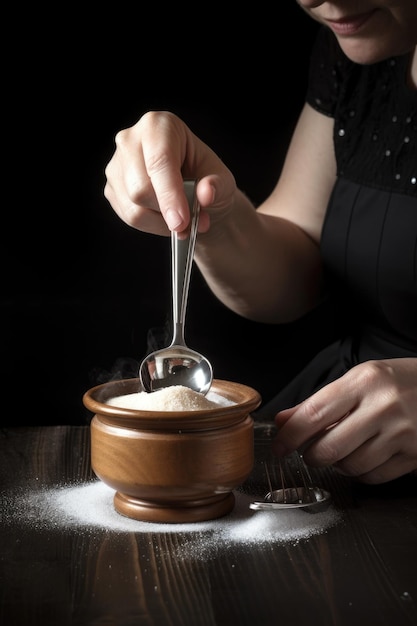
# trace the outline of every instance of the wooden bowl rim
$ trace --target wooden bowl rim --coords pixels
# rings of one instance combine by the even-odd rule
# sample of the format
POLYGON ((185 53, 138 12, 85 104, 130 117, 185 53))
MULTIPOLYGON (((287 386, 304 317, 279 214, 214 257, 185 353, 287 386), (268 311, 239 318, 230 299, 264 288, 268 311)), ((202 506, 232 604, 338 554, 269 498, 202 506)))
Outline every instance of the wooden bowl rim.
POLYGON ((248 386, 237 382, 214 379, 210 390, 235 403, 232 405, 215 407, 211 409, 194 410, 177 412, 173 411, 160 411, 140 410, 113 406, 105 403, 108 398, 135 392, 141 389, 139 378, 115 380, 95 386, 86 391, 83 397, 84 406, 108 423, 133 428, 184 428, 191 429, 208 427, 212 428, 228 425, 234 422, 242 420, 260 405, 261 399, 259 392, 248 386))

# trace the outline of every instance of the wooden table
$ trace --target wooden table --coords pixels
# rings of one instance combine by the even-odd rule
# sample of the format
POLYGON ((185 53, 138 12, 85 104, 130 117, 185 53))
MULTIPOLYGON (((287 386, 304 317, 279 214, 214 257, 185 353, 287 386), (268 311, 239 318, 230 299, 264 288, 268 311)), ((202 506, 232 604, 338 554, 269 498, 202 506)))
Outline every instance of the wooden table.
MULTIPOLYGON (((103 527, 96 528, 77 522, 67 525, 47 519, 55 514, 49 507, 30 511, 34 495, 66 485, 87 485, 95 479, 90 466, 90 438, 89 427, 8 428, 0 432, 1 523, 0 552, 1 561, 0 588, 1 597, 0 622, 3 626, 31 625, 53 626, 80 625, 255 626, 269 625, 368 626, 417 626, 417 479, 411 476, 377 487, 358 485, 328 470, 320 474, 321 486, 333 492, 332 508, 342 517, 335 525, 298 541, 253 540, 248 546, 245 542, 219 543, 214 550, 198 553, 192 534, 185 530, 156 532, 139 522, 140 529, 127 531, 103 527)), ((267 444, 263 430, 256 429, 255 442, 256 462, 253 474, 242 488, 242 495, 258 490, 267 444)), ((204 531, 198 538, 204 543, 204 531)))

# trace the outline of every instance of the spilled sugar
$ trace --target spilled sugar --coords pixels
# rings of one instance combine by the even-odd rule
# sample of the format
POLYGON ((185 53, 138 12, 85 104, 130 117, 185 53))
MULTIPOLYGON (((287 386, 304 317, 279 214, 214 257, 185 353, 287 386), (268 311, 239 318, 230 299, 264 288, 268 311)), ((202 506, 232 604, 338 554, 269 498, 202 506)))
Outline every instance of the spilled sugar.
POLYGON ((249 508, 249 504, 254 498, 239 491, 235 491, 235 507, 230 514, 218 519, 204 522, 172 524, 163 523, 141 522, 125 517, 116 512, 113 505, 114 491, 99 480, 73 486, 69 486, 7 496, 3 501, 2 519, 7 523, 29 524, 36 528, 71 528, 82 531, 100 529, 107 531, 146 533, 181 533, 186 545, 177 548, 179 552, 183 550, 183 556, 207 557, 219 550, 238 544, 257 545, 257 546, 288 542, 296 543, 302 540, 324 532, 341 520, 341 514, 331 506, 324 511, 311 513, 298 509, 271 511, 254 511, 249 508))

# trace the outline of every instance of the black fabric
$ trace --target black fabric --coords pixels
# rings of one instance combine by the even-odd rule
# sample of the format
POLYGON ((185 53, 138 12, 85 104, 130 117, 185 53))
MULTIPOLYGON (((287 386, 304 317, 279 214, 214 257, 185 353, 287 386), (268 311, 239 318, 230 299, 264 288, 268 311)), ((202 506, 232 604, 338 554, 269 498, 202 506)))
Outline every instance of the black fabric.
POLYGON ((411 54, 393 58, 371 65, 359 65, 352 62, 345 56, 332 33, 324 26, 319 32, 311 59, 307 102, 318 111, 334 118, 334 142, 339 176, 371 187, 410 195, 415 198, 417 193, 417 157, 416 152, 417 130, 417 90, 411 87, 408 79, 411 63, 411 54))
POLYGON ((417 355, 417 199, 403 194, 390 193, 339 179, 336 185, 328 210, 322 234, 321 247, 327 274, 327 283, 330 291, 337 296, 349 318, 349 332, 356 337, 356 347, 357 361, 387 356, 406 355, 417 355))
POLYGON ((340 339, 320 352, 293 381, 255 414, 256 419, 271 419, 276 412, 302 401, 319 388, 341 376, 356 364, 372 359, 404 357, 417 357, 417 91, 410 88, 407 82, 409 55, 370 66, 358 66, 344 56, 332 34, 325 29, 320 32, 313 56, 307 101, 318 110, 335 118, 334 137, 338 176, 327 210, 321 240, 321 249, 325 267, 326 285, 329 297, 336 300, 344 322, 340 339))

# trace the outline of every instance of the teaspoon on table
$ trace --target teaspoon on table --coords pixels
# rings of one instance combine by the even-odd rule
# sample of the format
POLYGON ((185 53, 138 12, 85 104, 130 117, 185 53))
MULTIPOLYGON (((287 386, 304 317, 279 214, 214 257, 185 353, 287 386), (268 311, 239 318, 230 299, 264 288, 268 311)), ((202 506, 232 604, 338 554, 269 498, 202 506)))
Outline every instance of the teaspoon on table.
POLYGON ((312 512, 319 512, 324 510, 328 507, 331 498, 330 493, 320 488, 314 487, 296 487, 274 490, 266 494, 264 500, 260 501, 255 501, 250 503, 250 508, 254 510, 262 510, 267 511, 297 508, 308 510, 312 512))
POLYGON ((185 344, 184 327, 190 279, 193 260, 200 208, 195 192, 196 180, 184 180, 184 189, 188 200, 190 211, 190 229, 189 236, 181 240, 175 231, 171 233, 172 292, 173 306, 173 338, 169 346, 150 353, 142 362, 139 369, 139 376, 145 391, 149 392, 175 385, 185 386, 205 395, 209 391, 213 378, 212 367, 209 361, 201 354, 191 349, 185 344))
POLYGON ((268 469, 268 465, 265 463, 265 470, 269 487, 269 491, 262 501, 255 501, 250 503, 250 508, 254 510, 265 510, 263 511, 283 509, 300 508, 310 512, 317 512, 325 510, 329 505, 331 497, 330 493, 320 487, 316 486, 308 468, 304 461, 302 453, 296 450, 290 457, 295 463, 295 467, 289 472, 290 461, 283 459, 278 459, 279 474, 281 483, 280 488, 274 489, 272 485, 271 473, 268 469), (301 484, 296 484, 297 479, 301 484), (283 465, 286 465, 285 472, 283 465))

